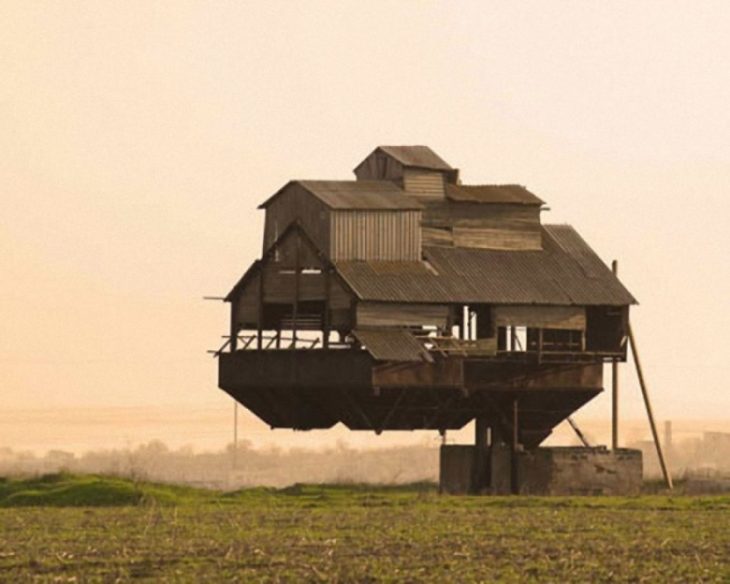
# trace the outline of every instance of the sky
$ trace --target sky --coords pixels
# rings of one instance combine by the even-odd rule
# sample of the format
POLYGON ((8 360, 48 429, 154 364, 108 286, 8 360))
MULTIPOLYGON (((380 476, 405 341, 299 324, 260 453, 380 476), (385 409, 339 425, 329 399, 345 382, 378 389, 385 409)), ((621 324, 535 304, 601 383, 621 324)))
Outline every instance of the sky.
MULTIPOLYGON (((228 408, 230 402, 216 386, 216 363, 205 351, 219 347, 228 323, 227 305, 201 298, 224 295, 260 252, 263 216, 256 206, 292 178, 349 179, 354 166, 379 144, 427 144, 461 172, 465 183, 520 183, 549 203, 543 221, 573 224, 606 262, 618 258, 621 279, 640 301, 631 316, 658 418, 730 419, 729 365, 725 354, 730 338, 730 283, 728 217, 730 213, 730 2, 472 2, 385 1, 145 2, 3 2, 0 6, 0 279, 0 408, 159 407, 228 408)), ((622 410, 625 416, 639 418, 643 407, 632 369, 622 366, 622 410)), ((600 396, 578 415, 596 418, 610 416, 609 396, 600 396)))

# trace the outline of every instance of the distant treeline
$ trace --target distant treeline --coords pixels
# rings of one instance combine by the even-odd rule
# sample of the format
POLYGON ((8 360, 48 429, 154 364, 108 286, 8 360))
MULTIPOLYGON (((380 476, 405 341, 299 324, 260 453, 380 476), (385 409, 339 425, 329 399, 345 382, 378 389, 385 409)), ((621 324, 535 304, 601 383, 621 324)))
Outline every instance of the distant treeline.
MULTIPOLYGON (((64 471, 75 473, 93 473, 129 477, 146 480, 228 489, 250 486, 266 486, 281 487, 297 483, 360 483, 399 484, 438 480, 438 447, 434 445, 407 446, 375 449, 353 449, 342 443, 333 448, 315 450, 309 449, 259 449, 244 441, 235 450, 231 445, 219 452, 195 452, 190 446, 173 450, 160 441, 153 441, 133 448, 91 451, 80 455, 60 450, 51 450, 41 457, 29 452, 0 448, 0 476, 36 475, 64 471)), ((664 446, 672 473, 677 479, 688 475, 713 477, 730 475, 730 433, 706 432, 702 437, 664 446)), ((657 478, 660 473, 653 442, 645 441, 628 445, 644 452, 644 477, 657 478)))
POLYGON ((34 475, 64 471, 76 473, 92 473, 131 477, 140 479, 219 488, 236 488, 246 486, 284 486, 296 483, 340 483, 345 482, 395 484, 438 480, 438 448, 431 446, 412 446, 370 450, 354 450, 343 444, 326 450, 280 449, 256 449, 246 442, 219 452, 195 452, 189 447, 172 450, 159 440, 135 448, 93 451, 78 455, 60 450, 51 450, 41 457, 29 452, 16 452, 9 448, 0 448, 0 476, 34 475))

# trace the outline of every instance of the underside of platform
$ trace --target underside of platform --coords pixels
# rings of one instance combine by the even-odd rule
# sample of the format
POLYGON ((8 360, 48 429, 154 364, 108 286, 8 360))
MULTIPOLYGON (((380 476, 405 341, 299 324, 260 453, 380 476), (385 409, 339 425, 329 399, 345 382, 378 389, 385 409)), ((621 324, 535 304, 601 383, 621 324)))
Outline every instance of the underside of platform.
POLYGON ((340 422, 352 430, 450 430, 459 429, 479 417, 487 427, 499 428, 505 434, 511 432, 514 407, 519 408, 519 442, 526 448, 536 447, 549 435, 554 427, 602 391, 602 364, 527 365, 457 357, 437 358, 431 363, 379 363, 364 351, 349 350, 312 351, 269 350, 265 351, 244 351, 220 354, 219 386, 273 428, 313 429, 329 428, 340 422))

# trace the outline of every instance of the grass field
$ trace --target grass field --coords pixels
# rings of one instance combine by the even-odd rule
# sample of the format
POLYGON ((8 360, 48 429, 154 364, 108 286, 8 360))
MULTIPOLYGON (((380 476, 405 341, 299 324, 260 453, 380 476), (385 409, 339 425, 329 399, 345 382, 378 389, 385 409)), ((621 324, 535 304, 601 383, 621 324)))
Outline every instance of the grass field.
POLYGON ((31 480, 0 481, 0 582, 35 580, 54 582, 139 579, 181 581, 400 581, 475 582, 479 581, 680 582, 730 581, 730 497, 543 498, 441 497, 430 484, 399 487, 346 486, 297 486, 282 490, 252 489, 227 494, 99 477, 58 475, 31 480))

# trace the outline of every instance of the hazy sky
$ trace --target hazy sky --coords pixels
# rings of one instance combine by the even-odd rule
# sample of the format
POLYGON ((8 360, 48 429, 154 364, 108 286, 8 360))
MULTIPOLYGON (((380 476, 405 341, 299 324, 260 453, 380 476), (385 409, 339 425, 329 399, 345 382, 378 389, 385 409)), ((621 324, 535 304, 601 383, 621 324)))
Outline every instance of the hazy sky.
MULTIPOLYGON (((216 384, 216 363, 204 351, 218 346, 227 328, 227 305, 201 301, 203 295, 223 295, 260 252, 263 214, 254 207, 291 178, 352 179, 351 169, 378 144, 428 144, 461 172, 467 183, 517 182, 525 185, 551 205, 544 221, 572 223, 606 261, 619 258, 621 278, 642 304, 631 312, 658 416, 730 418, 729 364, 730 234, 730 3, 726 2, 183 2, 6 2, 0 3, 0 251, 0 407, 228 405, 216 384)), ((623 411, 634 418, 642 412, 632 370, 624 366, 623 411)), ((602 396, 583 415, 608 416, 609 401, 602 396)))

